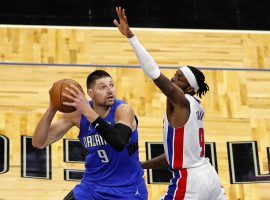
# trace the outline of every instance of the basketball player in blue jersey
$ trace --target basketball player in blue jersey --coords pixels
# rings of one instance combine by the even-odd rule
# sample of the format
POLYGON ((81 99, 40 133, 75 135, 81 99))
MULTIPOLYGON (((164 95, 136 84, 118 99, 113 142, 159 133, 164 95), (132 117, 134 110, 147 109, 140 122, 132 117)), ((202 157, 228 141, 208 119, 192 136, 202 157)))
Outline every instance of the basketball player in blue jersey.
POLYGON ((131 107, 122 101, 115 98, 115 90, 113 81, 110 75, 106 72, 102 70, 96 70, 89 75, 87 79, 87 94, 93 99, 89 102, 82 92, 74 85, 70 84, 63 95, 70 99, 72 103, 65 102, 64 105, 73 106, 78 110, 72 113, 64 113, 58 121, 52 123, 53 118, 57 110, 50 103, 47 110, 38 124, 34 133, 32 143, 34 147, 41 149, 57 141, 65 135, 73 126, 77 126, 80 130, 78 137, 81 143, 88 152, 85 162, 85 172, 81 181, 63 200, 146 200, 148 195, 145 183, 142 177, 144 172, 139 162, 138 149, 138 140, 137 121, 131 107))
POLYGON ((167 200, 226 200, 224 192, 220 184, 219 178, 215 170, 209 162, 209 159, 204 157, 204 127, 203 123, 204 115, 204 110, 197 99, 193 96, 196 94, 201 98, 209 89, 208 85, 205 82, 205 76, 201 71, 194 67, 189 66, 179 68, 171 80, 170 80, 161 73, 159 68, 154 60, 130 30, 125 12, 121 7, 117 7, 116 10, 119 20, 114 20, 114 24, 118 27, 120 33, 127 37, 134 51, 145 74, 154 81, 156 85, 167 97, 166 113, 163 122, 163 143, 165 154, 141 164, 145 168, 154 168, 164 166, 168 166, 173 173, 173 177, 170 182, 167 193, 162 199, 167 200))

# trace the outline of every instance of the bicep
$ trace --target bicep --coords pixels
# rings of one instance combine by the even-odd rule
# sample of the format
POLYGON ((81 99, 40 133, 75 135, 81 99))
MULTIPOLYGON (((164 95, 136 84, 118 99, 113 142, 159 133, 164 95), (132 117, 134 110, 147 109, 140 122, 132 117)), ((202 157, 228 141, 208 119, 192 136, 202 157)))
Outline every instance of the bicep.
POLYGON ((160 78, 155 79, 154 82, 157 86, 167 97, 171 104, 172 104, 175 106, 187 106, 188 101, 186 97, 185 96, 184 91, 179 87, 171 82, 167 77, 162 74, 158 77, 160 78))

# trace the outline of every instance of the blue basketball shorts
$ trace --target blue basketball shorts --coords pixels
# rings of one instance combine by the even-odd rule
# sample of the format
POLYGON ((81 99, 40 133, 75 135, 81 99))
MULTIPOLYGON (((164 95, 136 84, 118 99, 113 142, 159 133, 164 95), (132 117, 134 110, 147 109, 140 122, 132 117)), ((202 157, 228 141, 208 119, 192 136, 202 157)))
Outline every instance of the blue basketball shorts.
POLYGON ((104 186, 95 184, 81 183, 76 186, 73 190, 73 193, 76 200, 147 200, 148 198, 148 194, 144 180, 145 179, 141 179, 141 180, 130 186, 122 187, 108 186, 104 186))

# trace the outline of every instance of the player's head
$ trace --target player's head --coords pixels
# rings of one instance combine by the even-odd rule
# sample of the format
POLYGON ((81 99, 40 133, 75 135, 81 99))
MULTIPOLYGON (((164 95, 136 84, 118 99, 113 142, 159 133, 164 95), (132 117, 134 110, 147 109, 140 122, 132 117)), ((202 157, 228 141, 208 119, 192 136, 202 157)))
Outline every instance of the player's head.
POLYGON ((99 105, 104 106, 110 106, 114 104, 115 98, 115 91, 114 84, 112 78, 106 71, 100 70, 96 70, 88 75, 86 85, 87 83, 87 91, 88 95, 92 98, 93 102, 99 105))
POLYGON ((183 67, 179 68, 174 76, 171 80, 174 84, 178 85, 184 92, 185 93, 192 95, 198 94, 197 95, 201 98, 203 94, 204 96, 209 89, 209 87, 205 81, 205 77, 203 73, 198 69, 194 67, 190 66, 186 66, 188 67, 183 67))

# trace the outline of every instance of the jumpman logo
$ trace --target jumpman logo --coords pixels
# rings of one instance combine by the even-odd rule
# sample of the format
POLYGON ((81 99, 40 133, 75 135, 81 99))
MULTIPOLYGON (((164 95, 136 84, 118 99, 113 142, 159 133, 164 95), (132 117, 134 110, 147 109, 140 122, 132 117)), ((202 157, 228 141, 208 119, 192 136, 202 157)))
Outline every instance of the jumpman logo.
POLYGON ((138 192, 138 187, 135 193, 136 197, 138 195, 140 195, 139 190, 138 192))
POLYGON ((95 126, 95 130, 99 125, 99 124, 98 122, 95 126))

